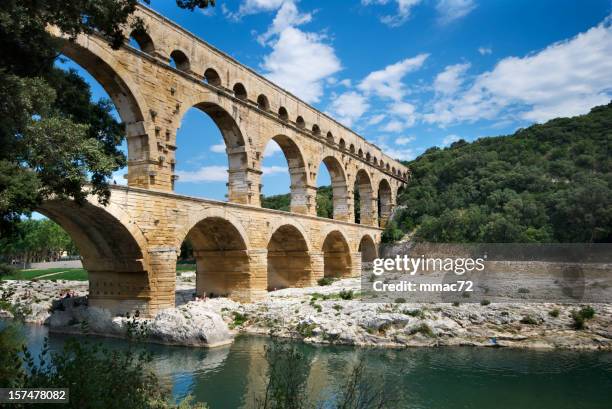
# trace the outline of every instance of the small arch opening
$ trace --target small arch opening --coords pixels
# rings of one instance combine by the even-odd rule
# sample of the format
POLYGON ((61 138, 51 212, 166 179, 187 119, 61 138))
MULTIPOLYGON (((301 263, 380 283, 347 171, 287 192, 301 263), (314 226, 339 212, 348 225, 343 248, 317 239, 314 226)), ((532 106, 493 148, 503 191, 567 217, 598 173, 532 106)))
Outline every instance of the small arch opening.
POLYGON ((349 148, 349 151, 354 154, 355 152, 355 147, 352 143, 349 148))
POLYGON ((312 128, 312 131, 313 135, 318 136, 322 135, 321 134, 321 131, 319 126, 316 124, 314 124, 312 128))
POLYGON ((296 119, 296 124, 298 128, 303 129, 305 128, 305 122, 302 116, 298 116, 296 119))
POLYGON ((190 71, 190 63, 188 57, 182 51, 178 50, 174 50, 170 55, 170 60, 169 65, 181 71, 188 72, 190 71))
POLYGON ((141 51, 149 54, 153 53, 155 49, 152 39, 144 29, 136 29, 130 34, 129 43, 131 46, 141 51))
POLYGON ((204 76, 205 82, 211 85, 216 87, 221 86, 221 79, 217 71, 211 68, 209 68, 204 72, 204 76))
POLYGON ((235 97, 242 100, 247 100, 247 93, 246 89, 242 83, 239 82, 234 85, 233 90, 235 97))
POLYGON ((358 154, 359 157, 363 157, 363 153, 362 149, 359 149, 358 154))
POLYGON ((371 158, 371 156, 369 152, 366 153, 366 157, 365 157, 367 162, 370 162, 371 158))
POLYGON ((264 111, 269 111, 270 107, 269 101, 267 97, 265 95, 261 94, 260 94, 257 99, 257 102, 258 108, 264 111))
POLYGON ((339 146, 341 150, 345 150, 346 148, 346 143, 344 139, 340 139, 339 144, 339 146))
POLYGON ((281 106, 278 111, 279 118, 284 121, 288 121, 288 113, 285 107, 281 106))
POLYGON ((333 135, 330 130, 330 132, 327 133, 326 138, 326 139, 328 143, 332 143, 332 144, 334 143, 334 139, 333 135))

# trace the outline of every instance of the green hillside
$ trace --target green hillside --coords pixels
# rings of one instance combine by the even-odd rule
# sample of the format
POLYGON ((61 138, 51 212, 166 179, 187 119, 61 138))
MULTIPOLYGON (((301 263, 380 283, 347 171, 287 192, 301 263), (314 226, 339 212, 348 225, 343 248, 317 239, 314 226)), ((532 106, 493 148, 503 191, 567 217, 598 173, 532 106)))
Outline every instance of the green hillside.
POLYGON ((384 236, 385 241, 397 241, 405 232, 414 232, 417 239, 439 242, 612 242, 612 102, 606 106, 594 107, 589 114, 570 118, 558 118, 541 125, 535 125, 508 136, 483 138, 473 142, 458 141, 446 149, 432 148, 413 161, 405 163, 412 168, 413 180, 398 198, 399 209, 384 236))

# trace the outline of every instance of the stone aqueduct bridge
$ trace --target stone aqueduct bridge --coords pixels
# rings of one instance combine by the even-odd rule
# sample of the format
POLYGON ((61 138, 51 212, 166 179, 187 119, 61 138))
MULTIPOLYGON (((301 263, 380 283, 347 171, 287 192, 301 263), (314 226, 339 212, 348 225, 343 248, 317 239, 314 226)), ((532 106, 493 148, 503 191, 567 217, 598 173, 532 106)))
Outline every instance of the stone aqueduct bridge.
POLYGON ((60 201, 47 201, 39 210, 63 226, 76 241, 90 276, 90 303, 119 313, 136 309, 149 316, 163 308, 175 306, 175 265, 182 241, 188 236, 193 243, 198 267, 196 292, 228 295, 243 302, 263 298, 269 288, 311 285, 324 275, 345 276, 360 274, 362 259, 374 258, 381 230, 392 211, 398 190, 409 180, 409 170, 355 133, 150 9, 139 7, 136 14, 144 21, 146 29, 127 34, 139 47, 126 44, 115 51, 103 37, 93 34, 66 41, 63 52, 94 76, 110 95, 126 128, 128 147, 127 187, 113 187, 109 205, 101 206, 93 198, 83 207, 60 201), (173 193, 175 179, 175 150, 181 147, 175 136, 184 115, 191 107, 197 107, 213 119, 223 136, 228 157, 228 203, 182 196, 173 193), (264 148, 271 139, 279 144, 287 160, 291 183, 291 212, 283 212, 260 208, 261 171, 264 148), (316 178, 321 162, 326 166, 331 176, 333 191, 333 220, 316 217, 316 178), (360 196, 360 224, 354 224, 354 193, 360 196))

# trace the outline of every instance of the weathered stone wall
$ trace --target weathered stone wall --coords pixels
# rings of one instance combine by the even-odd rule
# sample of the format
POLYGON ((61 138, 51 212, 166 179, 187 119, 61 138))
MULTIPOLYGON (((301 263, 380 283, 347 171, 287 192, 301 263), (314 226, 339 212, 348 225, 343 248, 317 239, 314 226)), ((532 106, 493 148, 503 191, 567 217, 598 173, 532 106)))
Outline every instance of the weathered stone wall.
POLYGON ((353 221, 355 184, 360 171, 359 188, 369 192, 367 203, 363 203, 362 223, 377 225, 377 201, 381 190, 383 226, 392 209, 398 189, 408 181, 409 169, 384 154, 380 149, 340 124, 155 12, 140 6, 136 14, 145 22, 148 32, 132 35, 140 43, 140 50, 126 45, 117 50, 111 49, 106 40, 95 35, 81 36, 74 42, 66 42, 64 53, 88 70, 109 93, 127 127, 128 143, 128 182, 129 186, 172 191, 176 177, 176 150, 182 147, 176 136, 182 118, 189 109, 196 107, 210 115, 223 134, 229 161, 229 202, 259 205, 262 163, 265 146, 272 138, 280 145, 288 161, 292 188, 292 212, 316 215, 316 179, 320 164, 324 163, 331 175, 334 193, 334 219, 353 221))
POLYGON ((83 264, 90 272, 90 304, 109 308, 116 312, 124 312, 136 309, 145 314, 152 314, 161 309, 173 306, 175 298, 176 263, 182 242, 189 237, 192 241, 198 269, 196 290, 199 295, 225 295, 241 301, 252 301, 265 297, 269 288, 312 285, 325 275, 354 276, 361 272, 361 254, 358 247, 364 238, 369 242, 379 243, 381 232, 379 228, 312 216, 272 210, 246 205, 180 196, 172 193, 125 187, 113 187, 109 206, 105 207, 97 203, 94 198, 82 208, 68 202, 48 201, 39 210, 61 224, 76 241, 83 258, 83 264))

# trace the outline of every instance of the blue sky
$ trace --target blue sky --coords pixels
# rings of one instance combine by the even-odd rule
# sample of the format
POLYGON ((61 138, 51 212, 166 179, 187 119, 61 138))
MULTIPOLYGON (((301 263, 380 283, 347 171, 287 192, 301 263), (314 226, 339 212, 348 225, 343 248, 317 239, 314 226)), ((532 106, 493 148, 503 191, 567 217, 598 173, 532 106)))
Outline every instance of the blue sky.
MULTIPOLYGON (((612 97, 612 4, 610 0, 567 1, 473 0, 341 0, 324 2, 303 0, 217 0, 217 7, 193 12, 178 9, 173 1, 152 0, 152 7, 185 28, 281 85, 322 111, 330 114, 399 159, 410 160, 432 146, 445 146, 460 138, 471 140, 481 137, 512 133, 518 128, 557 117, 586 113, 591 106, 607 103, 612 97)), ((206 115, 194 109, 188 112, 178 133, 177 170, 180 176, 176 189, 179 193, 223 200, 226 192, 226 158, 220 133, 206 115)), ((263 189, 266 195, 289 192, 289 180, 283 154, 269 145, 264 163, 263 189)), ((84 72, 91 84, 96 98, 106 95, 100 86, 84 72)), ((325 170, 317 184, 329 184, 329 178, 325 170)), ((124 170, 116 173, 119 182, 124 170)))

